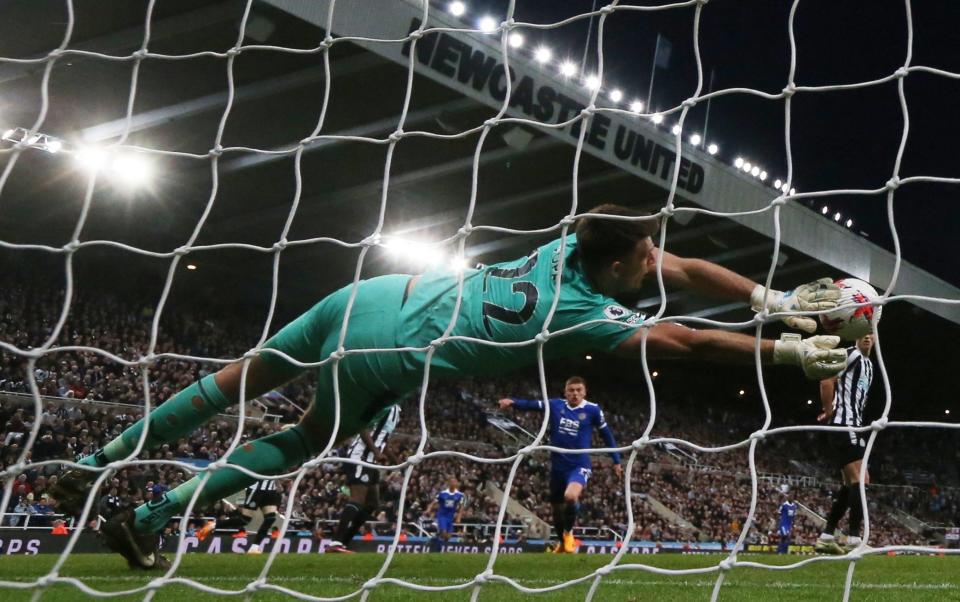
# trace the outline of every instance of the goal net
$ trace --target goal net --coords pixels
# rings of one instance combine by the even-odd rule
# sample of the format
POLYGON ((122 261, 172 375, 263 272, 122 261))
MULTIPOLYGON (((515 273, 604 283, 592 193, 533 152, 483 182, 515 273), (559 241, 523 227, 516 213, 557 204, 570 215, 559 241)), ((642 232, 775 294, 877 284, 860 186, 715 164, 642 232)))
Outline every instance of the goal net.
MULTIPOLYGON (((69 240, 63 245, 41 244, 4 234, 0 244, 4 251, 42 254, 61 261, 64 279, 58 314, 35 344, 23 345, 17 337, 0 337, 1 353, 16 358, 31 404, 17 452, 0 474, 4 485, 0 512, 8 512, 21 474, 61 464, 61 460, 37 460, 30 455, 40 442, 46 401, 41 374, 43 359, 64 352, 89 353, 136 376, 144 415, 158 404, 153 372, 161 362, 197 362, 216 367, 242 359, 245 368, 277 327, 281 258, 295 249, 316 246, 355 253, 350 269, 354 291, 382 249, 444 258, 458 267, 460 294, 473 240, 495 241, 500 237, 567 236, 576 219, 596 204, 581 193, 582 163, 622 152, 621 166, 662 176, 664 199, 654 217, 662 223, 656 246, 669 251, 674 224, 698 215, 741 220, 772 236, 772 256, 761 281, 770 289, 782 256, 782 232, 798 228, 787 219, 803 214, 823 219, 803 203, 842 195, 884 198, 895 255, 879 306, 896 301, 921 302, 932 311, 960 303, 959 299, 900 290, 902 259, 893 208, 899 188, 920 183, 958 184, 960 179, 901 173, 900 165, 908 141, 910 114, 904 83, 918 73, 956 80, 960 74, 911 63, 914 34, 910 0, 902 5, 907 50, 900 67, 878 79, 810 86, 797 82, 798 45, 794 22, 800 1, 793 1, 787 22, 780 24, 790 41, 790 58, 781 89, 711 88, 701 58, 701 23, 706 11, 729 9, 724 3, 690 0, 667 4, 612 2, 557 22, 526 22, 515 19, 518 2, 509 1, 502 16, 478 24, 450 15, 470 8, 459 3, 396 0, 366 4, 272 0, 265 3, 320 26, 316 45, 306 48, 257 43, 269 26, 255 16, 253 0, 230 7, 239 23, 232 41, 222 47, 176 52, 154 48, 155 15, 164 2, 148 1, 136 51, 118 54, 76 44, 78 6, 65 0, 60 43, 36 56, 1 56, 0 67, 30 71, 40 83, 32 123, 7 124, 0 153, 0 212, 19 171, 28 180, 40 154, 66 158, 88 166, 69 240), (865 189, 798 190, 794 181, 791 112, 795 97, 872 88, 895 82, 903 117, 896 159, 888 178, 865 189), (248 251, 269 259, 271 277, 267 318, 248 342, 253 345, 237 354, 170 352, 164 345, 161 325, 175 284, 195 258, 217 251, 248 251), (88 342, 64 344, 64 335, 77 295, 77 253, 103 248, 165 264, 162 287, 147 316, 150 327, 145 348, 123 353, 88 342), (138 178, 150 158, 162 158, 170 165, 201 165, 210 175, 203 208, 186 237, 159 248, 120 240, 87 238, 90 217, 110 177, 138 178), (528 129, 572 145, 568 203, 561 218, 545 227, 507 227, 483 223, 476 215, 484 197, 482 170, 494 134, 514 131, 521 158, 528 129), (605 36, 616 19, 659 11, 688 12, 697 81, 683 102, 661 108, 625 98, 605 78, 611 63, 605 36), (421 246, 397 239, 390 220, 399 147, 423 139, 470 145, 469 185, 456 212, 462 219, 454 234, 421 246), (309 133, 296 143, 277 146, 224 142, 239 99, 258 92, 243 91, 236 75, 237 63, 247 56, 298 55, 321 84, 309 133), (223 109, 204 152, 185 151, 179 140, 155 148, 129 142, 145 120, 167 118, 138 112, 141 73, 153 65, 203 59, 225 69, 226 87, 215 100, 223 109), (382 152, 375 219, 355 225, 356 237, 291 236, 299 212, 324 183, 303 167, 307 152, 335 143, 382 152), (717 148, 687 125, 693 111, 711 99, 753 97, 783 106, 785 171, 778 179, 750 161, 712 158, 717 148), (109 145, 85 147, 48 128, 57 76, 75 60, 102 62, 129 70, 126 112, 102 138, 109 145), (223 173, 241 162, 282 161, 289 166, 289 196, 281 228, 264 241, 201 242, 208 217, 231 207, 220 184, 223 173), (405 60, 404 94, 384 122, 390 123, 386 136, 360 128, 332 131, 328 124, 339 61, 357 63, 357 54, 345 47, 405 60), (436 115, 444 131, 421 129, 415 104, 418 76, 445 82, 460 68, 452 47, 469 42, 483 51, 472 58, 488 68, 488 90, 500 103, 479 123, 462 126, 453 113, 436 115), (523 41, 575 23, 589 24, 593 71, 523 41), (703 185, 703 161, 709 159, 711 171, 733 180, 761 201, 752 206, 682 202, 703 185), (597 140, 622 123, 635 124, 671 141, 656 165, 641 165, 625 137, 599 151, 597 140), (524 73, 577 87, 577 97, 532 98, 524 73), (400 36, 376 35, 396 28, 386 21, 394 9, 411 17, 400 36), (116 156, 107 174, 107 156, 116 156)), ((669 575, 703 574, 716 578, 711 599, 717 599, 727 575, 744 567, 781 571, 821 562, 848 563, 843 599, 849 597, 858 559, 889 552, 943 553, 941 548, 907 545, 872 546, 869 498, 863 499, 864 545, 839 557, 808 557, 781 566, 741 558, 764 491, 756 461, 759 443, 792 433, 854 430, 867 436, 864 467, 885 430, 958 428, 952 423, 888 420, 893 399, 879 335, 875 343, 885 402, 880 418, 859 428, 806 425, 772 427, 772 410, 759 357, 764 326, 782 317, 763 312, 743 322, 717 321, 709 313, 669 316, 661 266, 657 266, 658 299, 640 329, 667 322, 722 329, 754 329, 756 336, 756 378, 763 411, 751 435, 731 445, 715 446, 655 435, 658 397, 647 358, 641 359, 649 402, 647 427, 617 450, 594 448, 589 454, 624 453, 626 478, 620 483, 627 521, 616 551, 602 567, 561 583, 535 586, 496 572, 508 526, 507 504, 535 453, 554 450, 546 442, 549 411, 541 417, 530 443, 521 435, 515 453, 495 457, 438 447, 425 419, 436 387, 429 369, 435 349, 453 339, 460 298, 443 336, 422 349, 345 349, 346 328, 341 329, 339 350, 316 364, 288 360, 306 369, 331 365, 335 375, 343 358, 355 353, 426 352, 427 366, 415 403, 417 436, 411 453, 387 467, 333 455, 338 442, 329 440, 321 454, 293 472, 268 478, 289 482, 279 539, 287 535, 294 507, 312 470, 325 465, 358 465, 402 474, 394 537, 378 571, 353 594, 365 599, 385 583, 421 591, 471 590, 475 599, 489 584, 506 584, 524 593, 542 593, 586 583, 590 600, 612 572, 639 571, 669 575), (638 527, 633 500, 644 451, 666 443, 687 454, 743 453, 749 465, 750 506, 733 545, 716 564, 696 569, 667 569, 634 560, 629 554, 638 527), (484 570, 458 584, 428 585, 387 576, 404 535, 403 515, 420 466, 451 458, 504 471, 494 531, 484 570)), ((217 595, 273 591, 304 599, 323 599, 271 581, 271 568, 283 561, 281 546, 272 546, 259 577, 236 590, 177 575, 188 548, 185 544, 200 486, 180 521, 172 567, 145 585, 109 592, 59 573, 98 512, 95 495, 126 467, 148 463, 169 465, 190 475, 224 469, 226 456, 243 443, 251 424, 248 403, 239 403, 234 431, 218 459, 203 467, 180 460, 142 456, 148 432, 130 457, 101 469, 82 514, 49 574, 34 581, 0 581, 0 588, 40 591, 60 582, 96 597, 155 592, 176 583, 217 595)), ((546 353, 553 339, 569 332, 552 330, 552 309, 537 338, 521 343, 536 348, 540 398, 549 399, 546 353)), ((457 95, 474 84, 462 76, 457 95)), ((345 325, 354 305, 352 295, 343 320, 345 325)), ((341 397, 335 380, 338 421, 341 397)), ((503 345, 492 341, 473 341, 478 345, 503 345)))

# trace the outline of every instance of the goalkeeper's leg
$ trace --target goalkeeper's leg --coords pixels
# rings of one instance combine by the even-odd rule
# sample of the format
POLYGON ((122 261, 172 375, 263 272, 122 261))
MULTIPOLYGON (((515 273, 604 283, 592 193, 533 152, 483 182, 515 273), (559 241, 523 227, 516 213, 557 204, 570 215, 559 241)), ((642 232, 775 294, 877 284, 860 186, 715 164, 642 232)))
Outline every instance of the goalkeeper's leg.
MULTIPOLYGON (((236 403, 239 399, 243 362, 237 362, 188 386, 160 405, 94 454, 81 459, 79 465, 102 467, 112 462, 128 458, 135 450, 146 428, 147 433, 142 450, 149 451, 186 436, 212 418, 236 403)), ((291 364, 281 365, 259 356, 252 359, 247 371, 245 396, 254 398, 294 378, 302 370, 291 364)), ((78 513, 85 502, 91 485, 99 473, 75 468, 62 475, 51 492, 61 510, 71 513, 78 513)))
MULTIPOLYGON (((149 451, 184 437, 219 413, 224 411, 239 400, 243 367, 243 362, 236 362, 180 391, 106 445, 103 449, 80 460, 81 465, 99 467, 128 458, 135 450, 145 428, 147 432, 143 450, 149 451)), ((313 363, 328 355, 336 346, 328 340, 339 332, 351 287, 345 287, 327 297, 285 327, 265 344, 266 348, 279 350, 303 363, 313 363)), ((298 376, 304 369, 274 354, 262 353, 251 360, 247 371, 245 394, 248 399, 252 399, 298 376)), ((86 500, 90 485, 98 473, 77 468, 63 475, 53 493, 62 510, 77 513, 86 500)), ((365 288, 381 279, 361 283, 365 288)))
MULTIPOLYGON (((227 457, 228 467, 197 476, 156 500, 118 515, 103 528, 109 544, 135 565, 152 568, 151 547, 157 544, 156 535, 172 517, 183 512, 205 478, 196 506, 202 507, 246 487, 258 479, 230 467, 238 466, 263 475, 276 475, 298 466, 321 451, 331 439, 338 441, 358 433, 385 407, 419 384, 421 375, 406 370, 400 353, 348 354, 339 363, 337 380, 341 403, 337 412, 333 365, 327 364, 318 369, 317 395, 314 402, 298 426, 243 444, 227 457)), ((393 326, 397 320, 408 278, 384 277, 362 283, 356 297, 345 346, 350 349, 388 349, 396 346, 396 330, 393 326)), ((305 315, 282 330, 266 344, 304 362, 312 362, 330 355, 339 344, 339 329, 349 291, 347 287, 330 296, 305 315)), ((260 354, 265 363, 287 365, 286 361, 272 354, 260 354)))
MULTIPOLYGON (((165 563, 157 552, 160 542, 157 532, 163 529, 172 517, 183 513, 200 485, 206 481, 197 501, 197 507, 203 507, 246 487, 258 479, 229 467, 195 477, 160 497, 132 510, 128 509, 116 515, 102 527, 105 543, 112 549, 123 555, 131 566, 145 569, 162 568, 165 563)), ((316 434, 300 424, 294 427, 242 445, 227 457, 228 465, 242 467, 257 473, 271 475, 280 473, 288 466, 301 464, 320 450, 314 444, 316 434)))

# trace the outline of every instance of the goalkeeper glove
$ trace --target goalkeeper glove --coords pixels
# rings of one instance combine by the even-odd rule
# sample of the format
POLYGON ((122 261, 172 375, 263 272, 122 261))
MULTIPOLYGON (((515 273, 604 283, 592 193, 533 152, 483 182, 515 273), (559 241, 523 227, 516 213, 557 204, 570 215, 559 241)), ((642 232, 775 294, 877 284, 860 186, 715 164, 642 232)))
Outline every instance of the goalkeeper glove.
POLYGON ((839 337, 822 335, 801 339, 800 335, 792 333, 785 333, 775 342, 773 360, 773 364, 782 364, 795 365, 801 367, 807 377, 813 380, 822 380, 836 375, 846 367, 847 354, 845 349, 834 349, 840 341, 839 337))
MULTIPOLYGON (((815 311, 835 308, 840 297, 840 288, 829 278, 822 278, 816 281, 799 286, 792 290, 783 292, 770 289, 766 297, 766 307, 770 312, 815 311)), ((793 315, 780 318, 789 326, 811 334, 817 330, 817 320, 813 317, 793 315)), ((764 297, 765 287, 758 284, 751 293, 751 306, 754 311, 760 311, 764 306, 764 297)))

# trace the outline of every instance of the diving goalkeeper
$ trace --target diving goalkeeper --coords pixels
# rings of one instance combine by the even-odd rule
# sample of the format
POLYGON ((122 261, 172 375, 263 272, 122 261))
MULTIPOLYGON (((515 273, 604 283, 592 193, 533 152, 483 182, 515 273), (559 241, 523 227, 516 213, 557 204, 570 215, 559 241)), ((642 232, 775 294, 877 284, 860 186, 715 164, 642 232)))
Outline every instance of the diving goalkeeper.
MULTIPOLYGON (((664 283, 721 300, 750 302, 756 311, 763 308, 765 287, 708 261, 680 257, 658 250, 651 239, 658 229, 657 219, 617 205, 601 205, 577 220, 575 233, 548 243, 525 258, 465 271, 461 307, 451 335, 498 343, 531 342, 525 345, 502 346, 457 339, 436 346, 430 365, 431 378, 496 375, 536 363, 537 349, 533 339, 543 332, 547 316, 556 302, 548 328, 552 334, 543 349, 547 358, 573 355, 589 350, 605 350, 618 355, 639 358, 645 335, 649 357, 693 359, 745 364, 753 361, 755 337, 721 330, 698 330, 671 323, 644 324, 644 318, 617 300, 634 299, 645 278, 656 271, 657 256, 661 254, 664 283), (555 276, 563 268, 558 300, 555 276)), ((183 512, 204 476, 207 480, 197 501, 198 509, 241 490, 257 479, 229 466, 238 466, 267 476, 284 473, 318 454, 332 437, 337 442, 359 433, 381 411, 421 384, 427 355, 426 351, 338 352, 339 337, 352 285, 331 294, 282 329, 264 345, 306 364, 339 357, 317 368, 316 398, 297 426, 241 445, 227 458, 228 466, 194 478, 146 504, 119 513, 101 527, 105 542, 136 568, 162 568, 168 564, 159 553, 159 533, 172 517, 183 512), (337 368, 341 408, 335 433, 334 364, 337 368)), ((451 321, 458 294, 458 274, 448 271, 433 271, 419 276, 387 275, 359 282, 350 314, 343 350, 425 348, 441 336, 451 321)), ((79 461, 82 466, 99 467, 129 459, 149 420, 145 451, 179 439, 239 401, 242 362, 235 362, 181 390, 96 453, 79 461)), ((838 337, 792 338, 760 341, 762 362, 798 366, 809 379, 822 380, 840 372, 846 365, 846 351, 835 349, 838 337)), ((806 312, 834 308, 840 292, 827 278, 786 292, 768 291, 765 308, 771 312, 806 312)), ((299 376, 304 369, 269 351, 262 350, 248 362, 245 397, 254 398, 299 376)), ((66 509, 81 507, 95 477, 94 470, 73 469, 61 478, 55 496, 66 509)), ((817 322, 808 316, 793 315, 783 318, 792 327, 813 333, 817 322)))

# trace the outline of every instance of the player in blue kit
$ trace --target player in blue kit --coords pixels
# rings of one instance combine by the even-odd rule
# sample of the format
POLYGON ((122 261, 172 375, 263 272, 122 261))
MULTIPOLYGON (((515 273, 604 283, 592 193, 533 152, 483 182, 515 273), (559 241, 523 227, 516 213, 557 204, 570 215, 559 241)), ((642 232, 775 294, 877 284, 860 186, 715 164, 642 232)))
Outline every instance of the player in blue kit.
POLYGON ((458 490, 458 480, 454 477, 449 477, 447 490, 441 490, 426 511, 428 516, 435 511, 436 522, 438 531, 437 536, 431 541, 431 551, 440 552, 444 543, 448 541, 454 530, 454 524, 461 522, 462 515, 465 498, 464 494, 458 490))
POLYGON ((788 488, 784 485, 781 489, 783 496, 783 501, 779 508, 780 519, 779 520, 779 540, 777 554, 788 554, 790 545, 792 530, 798 506, 796 502, 791 501, 788 496, 788 488))
MULTIPOLYGON (((550 445, 571 450, 592 449, 592 438, 594 429, 598 430, 607 447, 618 447, 613 434, 606 422, 602 411, 598 405, 586 400, 586 383, 583 378, 575 376, 566 380, 563 399, 549 399, 549 419, 550 445)), ((575 553, 576 543, 572 533, 580 506, 579 499, 592 473, 592 463, 589 453, 571 454, 551 451, 550 501, 553 507, 554 526, 560 540, 553 552, 575 553)), ((545 411, 544 401, 510 398, 498 400, 501 410, 511 407, 520 410, 545 411)), ((622 476, 621 458, 619 453, 613 451, 610 455, 613 462, 613 468, 618 478, 622 476)))
MULTIPOLYGON (((747 364, 755 362, 755 336, 715 329, 698 330, 670 322, 644 323, 646 318, 629 308, 660 260, 664 285, 722 300, 749 303, 755 310, 767 312, 807 312, 835 309, 841 291, 827 278, 783 292, 769 289, 718 265, 700 259, 682 258, 657 248, 652 241, 660 219, 621 206, 602 205, 577 218, 575 232, 551 241, 516 260, 464 271, 437 269, 421 275, 391 274, 365 280, 333 292, 275 334, 253 357, 234 362, 180 390, 97 452, 78 461, 84 468, 65 472, 52 494, 66 511, 82 509, 96 477, 108 466, 133 459, 137 450, 150 451, 180 439, 239 401, 242 381, 246 399, 252 399, 285 384, 307 371, 301 364, 327 362, 313 369, 316 377, 316 396, 298 425, 240 445, 225 459, 226 466, 194 477, 149 503, 122 511, 101 527, 105 542, 135 568, 160 569, 167 565, 158 552, 160 533, 171 518, 183 512, 196 492, 199 509, 240 490, 259 479, 233 467, 269 476, 281 474, 321 453, 330 441, 342 442, 363 430, 384 409, 421 385, 429 356, 431 379, 499 375, 537 363, 539 340, 552 333, 542 349, 546 358, 571 356, 591 349, 639 359, 644 348, 648 356, 747 364), (433 347, 431 356, 425 349, 445 334, 457 337, 433 347)), ((835 349, 839 337, 791 335, 783 340, 760 340, 761 362, 799 367, 808 378, 819 380, 835 375, 846 366, 846 352, 835 349)), ((818 322, 809 315, 782 315, 789 326, 813 333, 818 322)))

